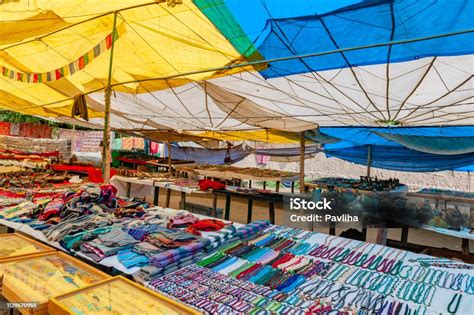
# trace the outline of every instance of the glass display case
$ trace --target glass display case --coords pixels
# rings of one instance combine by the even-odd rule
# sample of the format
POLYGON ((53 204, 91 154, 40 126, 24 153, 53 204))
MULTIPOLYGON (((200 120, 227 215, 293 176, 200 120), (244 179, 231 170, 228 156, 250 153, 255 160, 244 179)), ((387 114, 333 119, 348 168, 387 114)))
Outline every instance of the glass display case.
POLYGON ((19 257, 2 263, 4 271, 3 275, 2 294, 8 302, 32 303, 36 306, 28 309, 19 309, 24 314, 32 314, 45 313, 49 299, 54 296, 57 296, 76 289, 83 288, 111 277, 110 276, 93 267, 82 262, 66 254, 59 252, 53 253, 39 254, 23 257, 19 257))
POLYGON ((150 314, 157 315, 161 314, 165 315, 182 314, 198 314, 200 313, 135 283, 123 277, 119 276, 95 284, 51 299, 48 308, 50 314, 62 315, 77 314, 75 315, 86 314, 138 314, 143 315, 150 314))

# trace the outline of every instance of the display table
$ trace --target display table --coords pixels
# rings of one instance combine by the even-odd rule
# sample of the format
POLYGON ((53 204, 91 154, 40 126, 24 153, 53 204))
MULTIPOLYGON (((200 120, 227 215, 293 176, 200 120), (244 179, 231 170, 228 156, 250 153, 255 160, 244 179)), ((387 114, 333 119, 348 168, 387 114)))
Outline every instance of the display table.
MULTIPOLYGON (((56 171, 66 171, 87 174, 89 178, 89 181, 93 183, 103 183, 102 172, 103 171, 99 168, 91 166, 70 165, 62 164, 54 164, 53 166, 52 164, 52 169, 56 171)), ((117 169, 111 169, 110 171, 110 175, 113 176, 117 173, 117 169)))
POLYGON ((117 194, 121 196, 132 197, 142 197, 151 195, 153 193, 153 189, 154 181, 151 179, 141 179, 134 177, 128 177, 116 175, 110 179, 110 183, 117 188, 117 194))
MULTIPOLYGON (((116 255, 105 258, 98 263, 94 261, 88 256, 79 251, 80 252, 69 252, 59 244, 61 243, 48 240, 42 232, 24 224, 3 219, 0 219, 0 224, 9 228, 9 230, 20 232, 43 243, 47 244, 51 247, 88 261, 92 265, 102 269, 106 268, 111 274, 115 274, 118 272, 128 275, 132 275, 137 272, 140 268, 136 267, 127 268, 121 263, 116 255)), ((184 211, 180 210, 159 208, 167 211, 165 212, 176 214, 184 211)), ((203 232, 204 237, 212 238, 217 234, 214 232, 203 232)), ((225 223, 234 225, 237 229, 244 225, 237 223, 228 221, 224 221, 225 223)), ((192 214, 201 219, 211 219, 211 217, 197 214, 192 214)), ((4 234, 8 236, 13 234, 4 234)))
MULTIPOLYGON (((117 160, 120 161, 120 165, 123 166, 124 163, 131 164, 133 169, 137 169, 137 165, 147 165, 152 166, 156 168, 162 168, 168 171, 170 166, 167 158, 153 159, 144 159, 129 157, 118 157, 117 160)), ((192 161, 187 161, 171 159, 171 168, 174 169, 180 166, 194 166, 196 162, 192 161)))
POLYGON ((323 179, 314 180, 310 182, 305 182, 304 185, 306 191, 314 189, 322 189, 345 193, 362 194, 366 194, 371 195, 379 193, 403 193, 408 192, 408 185, 400 184, 399 186, 392 189, 380 191, 376 191, 364 189, 363 186, 356 188, 358 180, 357 179, 339 178, 321 178, 323 179))
POLYGON ((49 313, 57 315, 88 314, 92 312, 98 314, 158 314, 162 315, 185 314, 200 314, 197 311, 137 284, 123 277, 120 276, 102 281, 87 287, 70 292, 50 299, 48 309, 49 313))
POLYGON ((176 191, 180 192, 181 196, 180 203, 180 208, 185 210, 186 204, 186 194, 204 194, 208 193, 200 190, 197 181, 184 180, 165 181, 167 180, 158 180, 154 182, 155 191, 154 196, 154 200, 156 200, 156 204, 158 204, 159 192, 160 188, 166 189, 166 199, 165 206, 170 207, 171 191, 176 191))
POLYGON ((294 182, 299 180, 299 176, 297 173, 280 171, 276 170, 255 168, 248 167, 246 168, 224 165, 201 165, 194 167, 176 167, 176 172, 187 173, 189 178, 191 174, 205 177, 206 178, 214 178, 222 180, 248 180, 250 188, 252 181, 262 181, 265 189, 266 189, 266 182, 271 181, 276 182, 276 191, 279 192, 280 183, 284 181, 291 182, 292 184, 292 192, 294 192, 294 182))
POLYGON ((474 227, 474 193, 445 190, 435 189, 423 189, 417 192, 411 192, 407 194, 407 207, 414 209, 420 213, 420 220, 425 217, 430 219, 428 220, 424 219, 420 224, 423 229, 450 236, 456 237, 462 239, 462 250, 464 254, 470 254, 469 244, 469 240, 474 240, 474 234, 471 232, 474 227))
POLYGON ((474 300, 474 265, 465 264, 447 259, 441 259, 378 245, 281 226, 271 226, 251 240, 230 245, 196 263, 173 273, 149 282, 148 287, 210 314, 239 313, 310 314, 471 314, 474 300))
POLYGON ((181 193, 181 197, 180 208, 184 208, 186 200, 186 194, 199 193, 206 193, 199 190, 197 182, 180 179, 169 180, 160 178, 161 179, 148 178, 144 179, 140 179, 136 177, 128 177, 116 175, 112 177, 110 182, 117 188, 119 195, 123 195, 129 197, 134 197, 153 196, 153 204, 158 206, 160 189, 166 189, 166 198, 165 207, 170 207, 171 191, 177 191, 181 193))
MULTIPOLYGON (((236 189, 224 189, 220 190, 213 190, 213 192, 216 196, 218 194, 225 195, 226 200, 225 205, 225 218, 227 221, 230 217, 231 207, 231 197, 247 199, 247 223, 250 223, 252 221, 253 209, 253 205, 254 201, 260 201, 268 203, 269 207, 269 219, 272 224, 276 223, 275 222, 275 204, 283 204, 284 194, 280 193, 272 192, 266 192, 268 193, 260 192, 250 193, 236 189)), ((216 209, 214 207, 214 214, 216 209)))
POLYGON ((211 217, 215 217, 217 209, 217 195, 224 195, 226 199, 225 206, 225 220, 229 220, 230 216, 231 198, 233 197, 246 199, 248 204, 247 223, 252 222, 253 204, 254 201, 260 201, 267 202, 269 206, 269 219, 273 224, 275 219, 275 204, 282 204, 284 194, 261 190, 260 192, 255 190, 251 193, 229 186, 229 190, 221 189, 223 190, 202 191, 199 189, 197 181, 185 180, 176 179, 172 181, 168 181, 165 179, 152 180, 154 179, 140 179, 131 177, 115 176, 111 179, 111 183, 118 188, 119 194, 124 194, 128 196, 146 196, 152 194, 152 186, 154 187, 153 196, 153 204, 158 206, 160 188, 166 190, 166 195, 165 208, 170 206, 171 191, 177 191, 181 193, 180 208, 185 209, 187 194, 207 194, 212 193, 213 197, 213 204, 211 217))
POLYGON ((55 253, 46 253, 20 258, 16 258, 4 263, 4 273, 2 287, 2 295, 10 302, 19 302, 23 303, 32 302, 37 303, 37 307, 26 309, 19 309, 24 314, 47 314, 48 302, 51 297, 57 296, 79 288, 83 288, 90 285, 109 278, 108 275, 66 254, 57 252, 55 253))

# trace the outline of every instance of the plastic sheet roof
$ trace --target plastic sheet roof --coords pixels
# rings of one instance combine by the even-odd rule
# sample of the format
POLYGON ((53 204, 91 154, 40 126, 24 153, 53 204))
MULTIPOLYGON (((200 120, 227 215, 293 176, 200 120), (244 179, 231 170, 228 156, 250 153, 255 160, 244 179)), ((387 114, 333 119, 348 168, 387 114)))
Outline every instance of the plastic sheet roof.
MULTIPOLYGON (((186 0, 177 5, 136 0, 100 1, 77 0, 71 1, 22 0, 0 4, 0 66, 24 73, 42 73, 66 66, 91 50, 111 33, 113 20, 112 10, 121 10, 118 15, 119 37, 116 41, 113 66, 112 128, 148 132, 152 130, 174 130, 178 133, 219 135, 218 139, 233 139, 238 131, 238 138, 266 129, 288 133, 281 140, 285 142, 296 141, 291 133, 323 126, 384 126, 389 125, 420 126, 473 125, 474 21, 470 16, 474 9, 474 2, 466 0, 417 1, 413 0, 349 1, 297 0, 291 2, 280 0, 186 0)), ((110 51, 106 49, 80 70, 54 81, 39 83, 22 82, 0 75, 0 108, 49 117, 70 116, 73 96, 86 92, 91 119, 90 123, 101 125, 110 51)))

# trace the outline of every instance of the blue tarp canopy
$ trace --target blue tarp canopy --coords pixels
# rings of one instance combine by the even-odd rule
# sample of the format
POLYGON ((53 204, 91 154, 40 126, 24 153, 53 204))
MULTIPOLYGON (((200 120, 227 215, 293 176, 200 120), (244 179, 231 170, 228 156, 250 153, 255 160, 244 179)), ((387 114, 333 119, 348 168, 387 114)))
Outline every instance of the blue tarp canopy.
POLYGON ((422 127, 412 128, 406 127, 366 128, 362 127, 334 128, 320 128, 321 133, 342 140, 337 143, 324 145, 324 151, 328 157, 336 157, 359 164, 367 165, 368 151, 368 146, 371 145, 372 161, 371 166, 394 170, 428 172, 446 170, 474 171, 474 126, 462 126, 458 127, 422 127), (395 141, 386 139, 390 137, 380 135, 396 136, 395 141), (461 148, 465 153, 460 153, 461 148))

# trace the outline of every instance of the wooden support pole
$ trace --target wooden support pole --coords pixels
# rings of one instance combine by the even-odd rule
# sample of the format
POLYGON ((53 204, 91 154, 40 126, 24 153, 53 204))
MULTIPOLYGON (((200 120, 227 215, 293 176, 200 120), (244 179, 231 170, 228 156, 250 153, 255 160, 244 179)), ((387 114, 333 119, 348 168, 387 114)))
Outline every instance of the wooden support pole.
POLYGON ((171 151, 171 145, 168 141, 167 145, 168 155, 168 166, 169 176, 172 177, 172 168, 171 151))
POLYGON ((70 155, 72 159, 72 157, 74 154, 75 147, 76 143, 76 124, 73 124, 71 146, 71 148, 70 155))
POLYGON ((103 177, 104 183, 108 183, 110 179, 110 166, 111 162, 110 141, 110 125, 111 97, 111 91, 112 93, 111 84, 113 63, 114 47, 116 35, 117 12, 114 12, 114 16, 113 25, 111 45, 110 52, 109 66, 108 77, 108 81, 107 86, 105 90, 105 103, 104 120, 102 156, 103 161, 102 169, 103 173, 103 177))
POLYGON ((304 186, 305 166, 305 143, 304 130, 300 135, 300 173, 299 177, 300 185, 300 193, 303 194, 304 192, 304 186))

